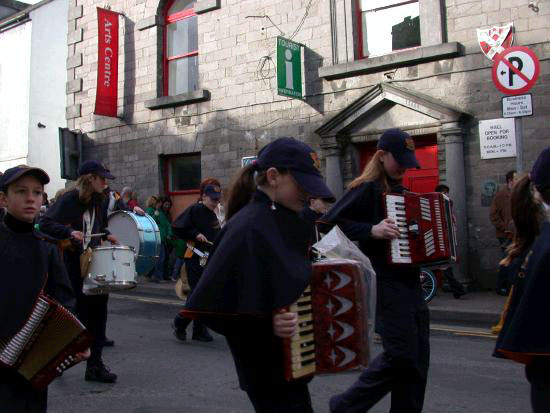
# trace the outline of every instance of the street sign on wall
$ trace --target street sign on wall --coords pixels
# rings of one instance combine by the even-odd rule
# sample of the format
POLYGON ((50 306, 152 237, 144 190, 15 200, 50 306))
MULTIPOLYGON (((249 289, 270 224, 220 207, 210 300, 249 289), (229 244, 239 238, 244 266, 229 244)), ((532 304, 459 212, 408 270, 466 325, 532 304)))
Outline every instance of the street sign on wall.
POLYGON ((531 94, 521 95, 507 96, 502 98, 503 118, 530 116, 533 115, 532 100, 531 94))
POLYGON ((489 159, 511 157, 516 157, 516 151, 515 120, 512 118, 503 118, 499 119, 484 120, 479 122, 479 129, 480 145, 481 159, 489 159))
POLYGON ((515 46, 507 49, 499 54, 495 55, 492 71, 492 76, 495 86, 503 93, 512 95, 525 93, 534 86, 540 71, 540 67, 538 59, 536 55, 531 49, 521 46, 515 46))
POLYGON ((302 76, 302 45, 282 37, 277 37, 277 76, 278 94, 284 96, 303 99, 302 76))

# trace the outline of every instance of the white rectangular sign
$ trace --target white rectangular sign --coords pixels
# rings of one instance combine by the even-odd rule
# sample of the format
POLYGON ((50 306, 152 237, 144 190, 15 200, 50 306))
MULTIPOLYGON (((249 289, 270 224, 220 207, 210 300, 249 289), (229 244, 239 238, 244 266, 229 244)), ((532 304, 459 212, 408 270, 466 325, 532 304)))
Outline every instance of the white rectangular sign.
POLYGON ((531 94, 527 94, 523 95, 507 96, 502 98, 502 109, 504 118, 530 116, 533 114, 532 103, 532 99, 531 94))
POLYGON ((480 145, 481 159, 487 159, 511 157, 517 156, 516 155, 515 118, 502 118, 500 119, 495 119, 479 121, 479 129, 480 145))

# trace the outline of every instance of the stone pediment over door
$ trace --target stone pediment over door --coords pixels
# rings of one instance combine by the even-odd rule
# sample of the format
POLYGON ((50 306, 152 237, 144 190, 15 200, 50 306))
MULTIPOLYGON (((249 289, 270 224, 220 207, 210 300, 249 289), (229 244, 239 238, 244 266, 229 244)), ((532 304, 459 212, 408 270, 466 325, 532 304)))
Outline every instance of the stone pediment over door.
POLYGON ((363 136, 369 136, 376 138, 385 130, 394 127, 398 127, 412 134, 419 134, 433 132, 443 124, 458 122, 463 116, 468 114, 441 101, 421 93, 387 83, 381 83, 370 90, 317 129, 316 133, 324 139, 363 136))

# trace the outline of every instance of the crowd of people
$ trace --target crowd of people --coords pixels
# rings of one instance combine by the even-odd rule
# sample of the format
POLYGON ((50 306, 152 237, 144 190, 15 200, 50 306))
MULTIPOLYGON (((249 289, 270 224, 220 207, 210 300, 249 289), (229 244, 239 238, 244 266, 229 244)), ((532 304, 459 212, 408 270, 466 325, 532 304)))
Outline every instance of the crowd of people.
MULTIPOLYGON (((107 183, 115 178, 101 162, 85 161, 79 167, 76 185, 48 200, 43 187, 50 181, 46 171, 25 165, 7 169, 0 178, 0 259, 5 269, 19 275, 7 278, 0 292, 0 340, 10 338, 21 329, 42 290, 75 313, 94 338, 89 350, 75 354, 77 361, 87 361, 84 380, 114 383, 118 378, 103 362, 103 347, 115 344, 106 337, 108 294, 86 295, 83 290, 83 258, 88 250, 107 242, 118 244, 118 238, 107 230, 109 215, 121 210, 152 216, 160 231, 159 257, 150 274, 152 283, 178 279, 183 265, 191 288, 185 306, 172 320, 175 338, 186 342, 188 325, 193 324, 191 339, 201 342, 213 341, 210 329, 226 337, 241 386, 257 413, 305 413, 313 411, 308 385, 311 377, 288 381, 284 374, 282 342, 297 333, 298 314, 288 309, 303 293, 312 275, 311 243, 337 225, 371 261, 377 280, 376 332, 380 335, 383 351, 369 363, 348 390, 329 399, 331 413, 366 412, 391 392, 391 412, 422 412, 429 367, 429 313, 420 284, 420 269, 417 265, 395 266, 388 263, 386 252, 388 241, 401 237, 398 225, 384 214, 382 199, 384 193, 404 193, 403 177, 409 168, 419 168, 412 138, 402 130, 390 129, 380 137, 375 154, 341 198, 336 200, 321 175, 318 155, 307 144, 292 138, 278 138, 260 150, 256 160, 239 171, 224 198, 220 182, 210 177, 201 182, 198 199, 172 221, 170 197, 148 197, 145 210, 138 205, 137 194, 126 186, 118 195, 107 183)), ((523 363, 531 386, 531 404, 535 413, 550 411, 550 332, 540 326, 540 315, 550 311, 546 293, 550 291, 550 147, 542 152, 528 175, 516 179, 515 172, 507 175, 507 192, 497 196, 491 214, 503 252, 497 292, 510 294, 494 355, 523 363)), ((36 390, 12 369, 0 367, 0 399, 8 411, 43 412, 47 407, 47 391, 36 390)), ((457 299, 465 291, 450 271, 445 274, 457 299)), ((450 189, 442 184, 437 191, 448 193, 450 189)))

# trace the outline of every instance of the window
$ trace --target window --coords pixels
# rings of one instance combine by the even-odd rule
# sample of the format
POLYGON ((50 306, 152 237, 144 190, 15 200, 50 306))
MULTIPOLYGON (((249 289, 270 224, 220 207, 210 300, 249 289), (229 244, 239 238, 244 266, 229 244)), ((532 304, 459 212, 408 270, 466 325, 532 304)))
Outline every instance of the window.
POLYGON ((185 155, 171 156, 165 159, 165 175, 166 193, 178 193, 195 192, 199 189, 201 181, 201 157, 200 153, 194 153, 185 155))
POLYGON ((420 46, 420 31, 419 0, 404 1, 400 0, 357 0, 357 7, 359 30, 359 54, 361 58, 378 56, 390 53, 397 50, 420 46))
POLYGON ((198 89, 198 37, 197 16, 194 10, 194 1, 190 0, 175 0, 168 2, 165 14, 164 39, 164 96, 172 96, 180 94, 190 93, 198 89))

